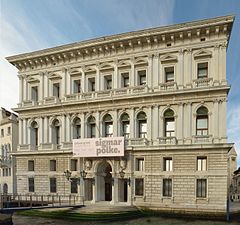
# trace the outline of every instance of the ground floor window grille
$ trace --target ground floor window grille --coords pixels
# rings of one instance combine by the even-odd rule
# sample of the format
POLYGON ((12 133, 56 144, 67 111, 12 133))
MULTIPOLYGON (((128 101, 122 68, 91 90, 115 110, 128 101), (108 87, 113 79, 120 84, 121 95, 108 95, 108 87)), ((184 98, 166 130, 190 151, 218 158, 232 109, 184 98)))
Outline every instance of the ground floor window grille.
POLYGON ((34 182, 34 178, 28 178, 28 184, 29 192, 34 192, 35 190, 35 188, 34 185, 35 187, 34 182))
POLYGON ((170 197, 172 196, 172 179, 163 179, 163 196, 170 197))
POLYGON ((135 179, 135 195, 139 196, 143 196, 144 190, 144 179, 140 178, 136 178, 138 179, 135 179))
POLYGON ((197 179, 197 187, 196 194, 197 192, 197 197, 206 198, 207 192, 207 180, 205 179, 197 179))

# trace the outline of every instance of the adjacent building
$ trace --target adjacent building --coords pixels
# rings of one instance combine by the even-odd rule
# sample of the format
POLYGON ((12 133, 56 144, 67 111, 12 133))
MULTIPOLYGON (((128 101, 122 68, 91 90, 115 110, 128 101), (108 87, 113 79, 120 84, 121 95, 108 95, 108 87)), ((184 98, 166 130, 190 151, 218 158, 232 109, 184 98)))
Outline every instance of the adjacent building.
POLYGON ((3 108, 0 108, 0 145, 1 149, 0 158, 0 194, 9 194, 16 193, 16 169, 15 158, 11 154, 17 151, 18 139, 18 119, 17 115, 3 108))
POLYGON ((70 44, 29 53, 9 57, 6 59, 18 69, 19 85, 20 89, 18 107, 14 109, 19 115, 19 146, 15 154, 17 167, 17 192, 29 194, 72 194, 79 195, 92 202, 105 201, 115 205, 119 203, 168 210, 177 210, 226 212, 229 180, 228 165, 229 152, 233 146, 227 142, 226 125, 227 96, 230 88, 226 78, 226 52, 234 18, 232 15, 216 18, 119 34, 70 44), (124 157, 73 157, 72 139, 104 138, 124 137, 125 142, 124 157), (70 182, 65 178, 67 173, 70 177, 70 182), (84 178, 79 185, 79 177, 84 178))

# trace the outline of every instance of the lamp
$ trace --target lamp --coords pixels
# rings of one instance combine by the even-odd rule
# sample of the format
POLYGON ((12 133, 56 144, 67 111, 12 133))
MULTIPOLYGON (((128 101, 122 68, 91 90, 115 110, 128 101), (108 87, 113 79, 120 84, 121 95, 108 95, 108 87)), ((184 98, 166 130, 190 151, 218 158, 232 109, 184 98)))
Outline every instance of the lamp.
POLYGON ((67 170, 64 171, 64 174, 68 181, 69 181, 71 176, 72 172, 67 169, 67 170))
POLYGON ((81 170, 83 171, 80 171, 80 175, 84 180, 86 178, 87 172, 85 170, 81 170))
MULTIPOLYGON (((124 180, 125 172, 123 170, 123 168, 119 173, 119 174, 122 180, 123 178, 124 180)), ((130 186, 131 181, 130 177, 128 178, 127 179, 128 185, 130 186)))

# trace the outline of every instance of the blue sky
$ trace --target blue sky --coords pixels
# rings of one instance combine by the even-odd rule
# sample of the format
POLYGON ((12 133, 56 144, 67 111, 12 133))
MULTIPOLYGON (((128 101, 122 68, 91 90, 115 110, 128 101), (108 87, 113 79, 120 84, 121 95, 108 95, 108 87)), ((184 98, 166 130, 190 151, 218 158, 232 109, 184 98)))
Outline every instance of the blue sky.
MULTIPOLYGON (((240 61, 240 0, 151 0, 0 0, 0 106, 10 109, 16 107, 18 100, 18 83, 17 72, 15 68, 6 62, 5 57, 11 55, 32 51, 87 39, 135 30, 159 26, 179 23, 225 15, 234 14, 236 17, 228 49, 227 58, 227 77, 230 84, 232 85, 228 100, 228 132, 229 142, 235 142, 240 156, 240 75, 237 71, 240 61)), ((240 159, 238 163, 240 166, 240 159)))

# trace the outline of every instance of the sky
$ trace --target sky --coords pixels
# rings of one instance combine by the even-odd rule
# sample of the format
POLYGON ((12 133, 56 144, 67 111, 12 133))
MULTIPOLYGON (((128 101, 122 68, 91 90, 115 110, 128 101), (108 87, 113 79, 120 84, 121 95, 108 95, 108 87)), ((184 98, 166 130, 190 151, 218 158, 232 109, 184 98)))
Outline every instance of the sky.
POLYGON ((228 98, 227 126, 228 140, 230 143, 234 143, 239 155, 238 160, 239 167, 240 165, 240 74, 236 71, 240 71, 239 67, 240 59, 240 0, 0 0, 0 106, 8 109, 15 108, 18 102, 18 83, 17 70, 4 59, 8 56, 28 52, 75 42, 88 39, 142 29, 185 22, 227 15, 234 15, 236 16, 227 53, 227 78, 231 88, 228 98))

